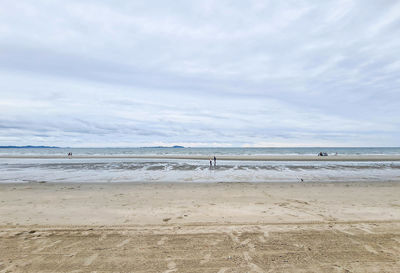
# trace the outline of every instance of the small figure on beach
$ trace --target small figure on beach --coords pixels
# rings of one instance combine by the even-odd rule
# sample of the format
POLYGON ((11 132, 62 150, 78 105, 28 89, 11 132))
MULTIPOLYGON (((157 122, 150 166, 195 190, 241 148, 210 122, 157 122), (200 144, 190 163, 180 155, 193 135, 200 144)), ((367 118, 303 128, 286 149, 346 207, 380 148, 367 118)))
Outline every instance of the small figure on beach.
POLYGON ((69 152, 68 155, 68 157, 72 157, 72 152, 69 152))
POLYGON ((216 167, 216 159, 215 155, 213 159, 214 161, 214 167, 216 167))
POLYGON ((212 167, 212 159, 210 157, 209 161, 210 165, 210 170, 212 167))

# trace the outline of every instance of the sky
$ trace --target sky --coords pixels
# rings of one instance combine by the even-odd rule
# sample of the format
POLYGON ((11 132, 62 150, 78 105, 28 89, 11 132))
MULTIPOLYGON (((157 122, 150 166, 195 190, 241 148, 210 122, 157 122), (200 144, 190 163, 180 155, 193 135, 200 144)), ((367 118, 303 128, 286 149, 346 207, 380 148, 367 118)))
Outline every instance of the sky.
POLYGON ((150 0, 146 1, 84 1, 2 0, 0 7, 0 145, 41 145, 79 147, 125 147, 171 145, 205 147, 400 146, 400 0, 364 1, 269 1, 263 0, 213 1, 209 0, 175 1, 150 0))

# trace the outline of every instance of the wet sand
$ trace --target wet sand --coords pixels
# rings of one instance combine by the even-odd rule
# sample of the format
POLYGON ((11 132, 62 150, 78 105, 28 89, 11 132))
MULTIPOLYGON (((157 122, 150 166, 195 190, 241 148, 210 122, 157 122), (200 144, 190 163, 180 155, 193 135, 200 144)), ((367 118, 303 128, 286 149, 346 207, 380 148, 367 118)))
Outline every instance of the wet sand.
MULTIPOLYGON (((237 161, 340 161, 363 162, 369 161, 376 162, 400 161, 400 155, 334 155, 330 156, 298 155, 244 155, 240 156, 236 155, 233 156, 229 155, 219 155, 217 157, 218 161, 222 160, 237 161)), ((11 158, 28 159, 60 159, 64 158, 87 159, 94 159, 98 158, 107 159, 175 159, 198 160, 209 160, 210 156, 196 155, 74 155, 72 158, 65 155, 0 155, 0 158, 11 159, 11 158)))
POLYGON ((106 184, 48 183, 0 184, 0 272, 220 272, 400 272, 400 182, 353 182, 349 183, 111 183, 106 184))

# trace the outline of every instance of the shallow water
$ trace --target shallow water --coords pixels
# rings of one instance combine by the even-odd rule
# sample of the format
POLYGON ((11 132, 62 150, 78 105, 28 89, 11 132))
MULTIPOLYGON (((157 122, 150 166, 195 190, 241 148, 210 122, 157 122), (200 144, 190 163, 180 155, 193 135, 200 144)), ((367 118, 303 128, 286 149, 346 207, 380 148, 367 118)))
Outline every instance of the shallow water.
POLYGON ((108 158, 72 159, 62 158, 56 159, 0 158, 0 183, 11 182, 294 182, 302 179, 306 182, 317 181, 329 182, 352 181, 400 181, 400 162, 288 162, 242 161, 218 161, 217 166, 210 168, 207 160, 160 159, 116 159, 108 158))
POLYGON ((146 155, 198 155, 202 156, 235 155, 239 156, 242 155, 316 155, 320 152, 325 152, 331 155, 335 154, 344 155, 400 155, 400 148, 396 147, 392 148, 388 147, 374 147, 352 148, 343 148, 339 147, 329 148, 312 147, 310 148, 40 148, 26 148, 8 149, 0 148, 0 156, 11 155, 65 155, 71 152, 75 155, 146 155))

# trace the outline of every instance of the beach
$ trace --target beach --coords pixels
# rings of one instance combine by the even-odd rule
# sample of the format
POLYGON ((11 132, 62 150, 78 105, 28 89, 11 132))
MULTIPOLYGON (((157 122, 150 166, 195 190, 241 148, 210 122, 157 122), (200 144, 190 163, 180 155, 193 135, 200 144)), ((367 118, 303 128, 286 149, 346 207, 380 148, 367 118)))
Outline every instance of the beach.
POLYGON ((400 0, 374 1, 101 1, 5 0, 0 8, 0 273, 370 273, 400 273, 400 0))
POLYGON ((259 183, 6 183, 0 184, 0 272, 243 272, 400 272, 400 182, 377 182, 259 183))

